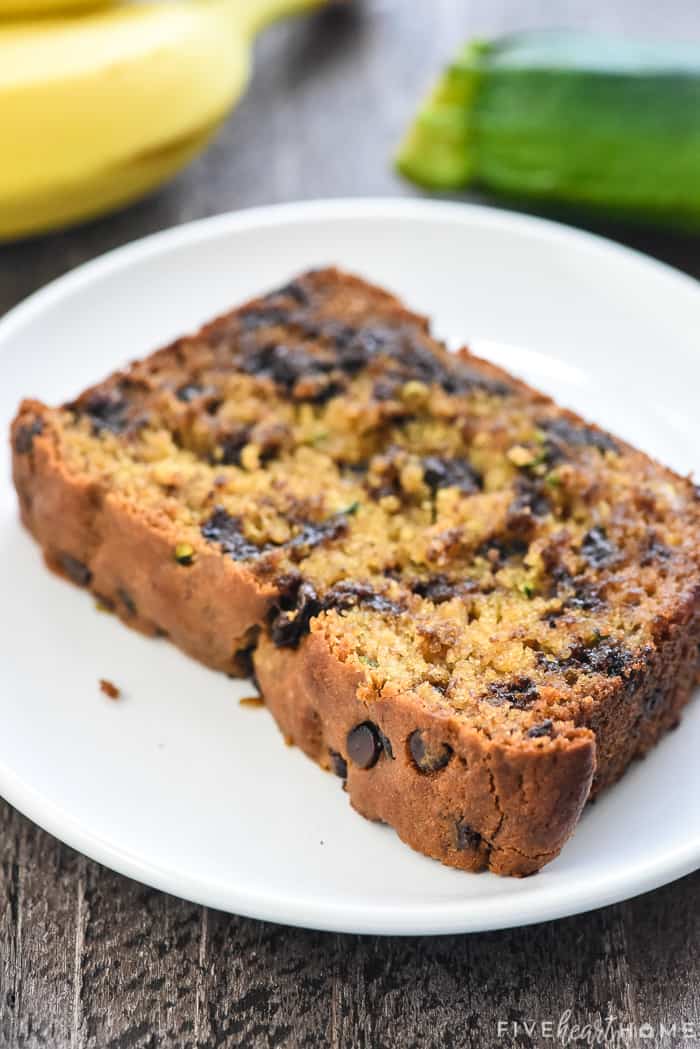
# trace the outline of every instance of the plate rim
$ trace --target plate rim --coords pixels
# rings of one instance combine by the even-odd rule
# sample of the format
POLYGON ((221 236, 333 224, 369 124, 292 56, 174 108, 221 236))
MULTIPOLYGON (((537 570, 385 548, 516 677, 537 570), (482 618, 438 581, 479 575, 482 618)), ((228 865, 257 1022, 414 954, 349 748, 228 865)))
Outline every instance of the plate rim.
MULTIPOLYGON (((590 882, 583 893, 579 892, 574 905, 566 887, 543 892, 537 890, 467 899, 457 915, 453 898, 444 903, 412 904, 408 921, 405 904, 391 907, 344 901, 342 907, 319 896, 314 897, 233 890, 230 884, 217 881, 204 882, 154 864, 106 841, 94 832, 84 830, 78 820, 9 771, 0 760, 0 795, 20 812, 63 843, 104 866, 142 884, 196 904, 257 920, 330 933, 400 936, 449 935, 492 931, 519 927, 571 917, 631 899, 676 880, 698 869, 699 852, 691 843, 665 856, 632 878, 623 870, 612 881, 608 874, 590 882)), ((520 885, 537 885, 537 878, 513 879, 520 885)))
POLYGON ((129 266, 132 256, 147 258, 179 243, 196 243, 219 233, 284 222, 291 223, 307 218, 338 219, 351 217, 349 212, 358 211, 368 218, 390 217, 427 220, 434 216, 462 220, 470 216, 496 228, 510 228, 548 239, 576 242, 594 252, 614 254, 676 284, 680 289, 697 294, 700 289, 700 281, 679 269, 642 251, 599 234, 554 219, 484 204, 417 197, 367 197, 331 197, 254 206, 231 210, 177 224, 125 243, 78 264, 28 295, 0 317, 0 346, 15 327, 27 322, 33 314, 85 282, 129 266))
MULTIPOLYGON (((572 916, 638 896, 684 876, 700 867, 700 841, 692 839, 634 869, 632 876, 625 868, 611 878, 608 872, 578 889, 574 899, 565 886, 467 899, 461 908, 453 900, 390 907, 346 900, 341 905, 318 896, 313 898, 243 889, 224 882, 204 880, 158 866, 101 838, 18 776, 0 759, 0 795, 26 816, 64 843, 123 875, 193 902, 252 918, 323 931, 383 935, 429 935, 474 932, 515 927, 572 916)), ((599 254, 613 255, 661 278, 700 301, 700 282, 672 266, 603 236, 549 219, 474 203, 398 197, 358 197, 298 201, 234 210, 177 225, 119 246, 73 268, 31 294, 0 318, 0 354, 21 328, 68 295, 143 260, 186 246, 259 226, 302 224, 309 220, 337 221, 356 218, 420 220, 453 219, 466 226, 476 223, 518 234, 572 244, 599 254)))

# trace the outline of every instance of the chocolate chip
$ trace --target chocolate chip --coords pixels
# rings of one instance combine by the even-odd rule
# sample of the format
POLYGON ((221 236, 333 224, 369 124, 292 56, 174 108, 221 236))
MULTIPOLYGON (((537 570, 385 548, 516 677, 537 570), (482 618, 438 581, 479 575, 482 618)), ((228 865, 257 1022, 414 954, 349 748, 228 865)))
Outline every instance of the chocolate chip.
POLYGON ((456 846, 459 851, 474 851, 480 848, 483 840, 482 836, 468 824, 465 820, 461 819, 455 823, 456 835, 456 846))
POLYGON ((500 706, 507 704, 512 707, 523 710, 528 709, 537 699, 539 695, 537 685, 528 677, 523 676, 509 681, 491 682, 487 693, 484 697, 491 705, 500 706))
MULTIPOLYGON (((619 447, 610 435, 582 424, 572 422, 561 416, 560 418, 544 419, 538 421, 537 426, 554 439, 555 445, 562 443, 574 448, 588 446, 596 448, 601 452, 610 451, 619 453, 619 447)), ((560 449, 559 459, 562 457, 560 449)))
POLYGON ((381 739, 377 727, 369 720, 356 725, 348 734, 346 744, 349 759, 361 769, 370 769, 376 764, 383 750, 381 739))
POLYGON ((44 426, 42 419, 36 419, 29 423, 22 425, 18 430, 15 437, 14 445, 14 449, 17 454, 27 454, 32 452, 34 437, 40 435, 43 431, 44 426))
MULTIPOLYGON (((606 602, 599 585, 582 575, 574 577, 563 564, 547 564, 551 582, 549 597, 559 597, 563 599, 562 610, 571 609, 590 611, 597 611, 604 607, 606 602)), ((546 613, 553 616, 561 615, 560 611, 546 613)))
POLYGON ((565 658, 548 657, 541 653, 538 658, 544 669, 557 672, 563 672, 567 670, 574 670, 584 673, 597 673, 611 677, 620 676, 627 673, 635 659, 632 653, 617 642, 601 638, 599 641, 590 645, 577 645, 571 651, 569 656, 565 658))
POLYGON ((346 534, 349 525, 346 514, 340 513, 332 516, 321 522, 308 522, 303 525, 300 531, 283 545, 292 552, 297 561, 308 555, 318 545, 334 541, 346 534))
POLYGON ((83 409, 90 419, 93 425, 93 432, 98 435, 105 431, 117 434, 123 432, 127 425, 128 402, 118 390, 109 390, 105 392, 96 392, 90 395, 84 403, 83 409))
POLYGON ((455 585, 445 574, 437 574, 427 579, 415 581, 410 587, 413 593, 435 604, 440 604, 453 598, 456 592, 455 585))
POLYGON ((459 458, 442 458, 435 456, 428 456, 422 461, 424 481, 433 493, 442 488, 449 487, 457 487, 463 494, 472 494, 480 490, 482 486, 482 479, 478 473, 467 460, 459 458))
POLYGON ((448 366, 446 361, 442 361, 427 347, 418 341, 414 336, 407 338, 399 353, 395 354, 405 377, 431 384, 438 384, 448 393, 464 392, 470 383, 465 387, 463 373, 459 373, 455 362, 448 366))
POLYGON ((240 519, 232 516, 222 507, 216 507, 210 517, 201 526, 201 534, 207 541, 219 543, 222 551, 232 557, 236 561, 248 560, 259 557, 263 550, 246 538, 242 532, 240 519))
POLYGON ((527 552, 529 548, 529 544, 522 539, 517 537, 506 536, 502 538, 493 537, 482 544, 476 551, 476 555, 492 560, 489 556, 492 550, 496 554, 496 562, 508 560, 512 558, 522 558, 527 552))
POLYGON ((299 532, 290 539, 281 544, 267 543, 257 545, 248 540, 243 533, 240 519, 229 514, 222 506, 215 508, 208 520, 201 527, 201 532, 204 538, 212 542, 218 542, 222 550, 237 561, 257 558, 275 549, 287 549, 295 561, 299 561, 317 546, 323 543, 334 541, 347 532, 348 526, 347 516, 342 513, 334 515, 324 521, 303 523, 299 532))
POLYGON ((601 527, 595 526, 586 533, 581 544, 581 554, 592 567, 597 568, 612 564, 619 556, 618 550, 614 543, 608 539, 605 530, 601 527))
POLYGON ((289 310, 279 307, 267 306, 265 307, 255 308, 249 309, 240 315, 240 323, 243 330, 248 332, 263 327, 277 327, 285 325, 289 318, 289 310))
POLYGON ((62 554, 59 558, 59 563, 66 575, 75 583, 80 586, 85 587, 89 585, 92 579, 92 573, 86 564, 69 554, 62 554))
POLYGON ((589 611, 599 611, 606 603, 599 589, 591 582, 585 579, 576 579, 573 584, 574 588, 573 594, 564 601, 564 608, 578 609, 589 611))
POLYGON ((400 500, 404 494, 401 487, 399 468, 396 461, 396 448, 388 448, 385 454, 372 460, 371 466, 372 472, 372 481, 368 475, 364 479, 364 483, 372 499, 377 501, 388 496, 393 496, 400 500))
POLYGON ((504 396, 512 391, 510 387, 502 381, 489 378, 470 365, 455 357, 448 355, 437 356, 430 347, 426 346, 414 330, 407 329, 404 335, 404 343, 395 354, 406 377, 413 378, 428 384, 438 384, 449 394, 468 393, 476 389, 495 395, 504 396))
POLYGON ((266 463, 278 456, 290 434, 287 426, 283 423, 271 421, 267 422, 262 421, 251 430, 251 441, 258 446, 260 461, 266 463))
POLYGON ((421 773, 432 773, 442 770, 448 763, 453 753, 452 747, 446 743, 434 744, 427 740, 422 730, 415 730, 408 738, 409 750, 414 763, 421 773))
POLYGON ((240 369, 248 374, 269 378, 289 392, 301 378, 322 375, 324 370, 330 370, 333 364, 317 357, 302 347, 291 347, 281 344, 270 343, 255 348, 243 357, 240 363, 240 369))
POLYGON ((378 592, 370 585, 350 580, 340 582, 330 589, 323 599, 323 610, 331 610, 346 611, 352 608, 361 606, 380 613, 398 614, 403 611, 402 607, 395 602, 378 592))
POLYGON ((615 642, 604 641, 594 647, 575 649, 572 653, 572 657, 580 662, 581 667, 610 676, 619 676, 629 669, 634 659, 631 653, 615 642))
POLYGON ((298 281, 293 281, 281 287, 266 295, 266 300, 274 299, 280 297, 285 297, 292 298, 298 305, 303 306, 308 304, 309 300, 306 291, 298 281))
POLYGON ((378 328, 366 328, 356 329, 349 326, 337 326, 333 328, 326 326, 323 334, 332 339, 338 368, 348 375, 355 375, 362 369, 375 357, 386 349, 392 338, 392 333, 378 328))
POLYGON ((299 579, 295 586, 291 586, 280 596, 280 607, 272 613, 270 624, 270 637, 276 646, 296 648, 301 640, 308 632, 311 619, 321 611, 322 606, 317 594, 311 583, 299 579))
POLYGON ((240 457, 242 450, 249 441, 250 433, 250 428, 245 426, 240 426, 224 435, 219 441, 221 452, 221 458, 213 461, 226 465, 231 465, 240 466, 241 461, 240 457))
POLYGON ((273 611, 270 621, 270 637, 278 647, 297 647, 301 639, 308 633, 311 619, 322 612, 332 610, 347 611, 355 607, 362 606, 378 612, 396 614, 402 611, 401 607, 375 591, 371 586, 349 580, 338 583, 321 598, 311 583, 303 580, 300 575, 290 575, 277 580, 280 593, 277 608, 273 611))
POLYGON ((137 610, 136 605, 131 595, 124 588, 119 588, 116 593, 119 600, 124 607, 128 615, 132 616, 136 615, 137 610))
POLYGON ((379 356, 387 358, 390 364, 385 381, 400 383, 413 379, 429 385, 439 385, 448 393, 464 393, 476 389, 503 396, 513 391, 506 383, 488 377, 459 359, 447 354, 438 357, 424 341, 425 336, 417 326, 408 324, 399 329, 379 326, 367 326, 355 329, 349 326, 334 326, 326 324, 323 334, 332 339, 336 357, 337 367, 349 374, 355 374, 379 356))
POLYGON ((641 550, 640 565, 645 566, 659 562, 665 562, 673 557, 673 552, 670 548, 660 541, 652 529, 646 536, 641 550))
POLYGON ((552 507, 542 481, 528 476, 518 475, 515 484, 515 498, 508 507, 507 516, 507 522, 509 529, 515 532, 521 530, 519 526, 523 525, 525 531, 529 522, 522 516, 530 514, 534 517, 544 517, 551 512, 552 507))
POLYGON ((332 772, 340 778, 345 779, 347 778, 347 763, 341 754, 329 748, 329 756, 332 772))
POLYGON ((465 393, 475 389, 479 389, 493 396, 505 397, 513 392, 512 387, 504 381, 485 376, 477 370, 459 360, 455 375, 447 375, 442 382, 443 388, 449 393, 454 392, 465 393))
POLYGON ((546 719, 541 722, 534 725, 527 731, 527 736, 531 738, 551 737, 553 733, 553 723, 551 719, 546 719))

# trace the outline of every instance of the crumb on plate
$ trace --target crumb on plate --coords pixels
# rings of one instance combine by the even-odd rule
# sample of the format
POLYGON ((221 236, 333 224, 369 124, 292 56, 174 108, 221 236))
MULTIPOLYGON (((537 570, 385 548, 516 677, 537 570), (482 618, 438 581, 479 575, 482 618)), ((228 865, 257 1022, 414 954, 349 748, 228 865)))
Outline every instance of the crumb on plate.
POLYGON ((252 708, 259 708, 264 706, 264 701, 262 697, 258 695, 252 696, 246 696, 239 699, 239 705, 243 707, 252 708))
POLYGON ((106 679, 100 679, 99 684, 101 692, 109 698, 113 700, 118 700, 121 696, 121 690, 112 682, 106 679))

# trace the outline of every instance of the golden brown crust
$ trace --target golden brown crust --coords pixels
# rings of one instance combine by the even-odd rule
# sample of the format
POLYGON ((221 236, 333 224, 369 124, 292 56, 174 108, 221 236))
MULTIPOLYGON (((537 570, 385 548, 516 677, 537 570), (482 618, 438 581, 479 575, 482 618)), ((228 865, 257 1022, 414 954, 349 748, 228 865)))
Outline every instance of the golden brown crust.
POLYGON ((436 718, 434 711, 420 708, 412 698, 386 692, 370 708, 358 697, 359 674, 332 657, 320 634, 314 631, 297 652, 279 649, 262 636, 254 656, 256 674, 266 701, 283 734, 325 768, 332 767, 331 753, 347 756, 347 737, 354 727, 370 720, 390 742, 393 758, 384 750, 374 766, 365 770, 348 758, 346 787, 353 805, 364 817, 389 823, 408 845, 449 865, 471 871, 487 868, 499 874, 529 875, 555 857, 572 832, 588 796, 595 765, 595 741, 588 729, 572 729, 566 738, 533 742, 520 749, 496 744, 453 718, 436 718), (445 768, 432 773, 421 773, 411 759, 408 739, 418 729, 429 746, 451 746, 453 753, 445 768))
POLYGON ((468 870, 488 869, 496 873, 521 876, 533 873, 556 856, 574 830, 586 801, 619 778, 631 760, 642 757, 677 720, 695 685, 700 634, 700 617, 688 607, 674 624, 668 624, 654 664, 632 689, 621 681, 603 716, 590 727, 577 727, 551 741, 545 738, 517 748, 496 743, 454 719, 436 717, 434 711, 419 708, 414 699, 387 691, 369 706, 359 698, 363 676, 335 658, 317 630, 295 651, 278 649, 263 636, 254 654, 256 674, 268 706, 285 736, 326 769, 333 766, 331 751, 347 760, 347 736, 355 726, 370 719, 390 742, 394 759, 383 753, 372 769, 359 768, 348 758, 346 788, 353 806, 365 816, 391 824, 407 844, 449 865, 468 870), (430 775, 419 772, 410 756, 407 740, 418 729, 435 748, 447 743, 454 753, 446 767, 430 775), (458 836, 460 823, 476 833, 458 836))
POLYGON ((42 547, 47 565, 67 578, 88 587, 128 625, 150 635, 165 634, 182 649, 209 666, 230 673, 240 671, 239 653, 249 647, 275 596, 274 588, 262 586, 244 566, 222 559, 216 550, 204 551, 186 571, 173 558, 178 533, 165 516, 157 526, 117 494, 103 491, 88 478, 70 473, 57 454, 50 415, 40 402, 24 401, 12 428, 13 445, 22 427, 44 419, 44 431, 34 438, 31 454, 13 454, 13 477, 19 497, 22 521, 42 547))
POLYGON ((641 673, 635 674, 626 682, 621 681, 607 702, 599 707, 588 721, 597 741, 598 765, 591 792, 591 798, 620 778, 632 760, 643 757, 667 731, 677 726, 683 708, 690 699, 697 681, 700 640, 700 583, 696 583, 676 610, 673 617, 659 617, 656 627, 654 652, 641 673))

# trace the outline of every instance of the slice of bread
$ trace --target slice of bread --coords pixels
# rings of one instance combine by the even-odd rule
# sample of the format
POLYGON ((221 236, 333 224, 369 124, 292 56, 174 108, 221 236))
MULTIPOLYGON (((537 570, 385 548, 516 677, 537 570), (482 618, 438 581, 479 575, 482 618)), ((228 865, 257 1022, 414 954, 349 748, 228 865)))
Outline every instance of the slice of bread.
POLYGON ((333 268, 306 274, 92 387, 61 409, 26 400, 12 427, 14 475, 24 522, 42 546, 49 565, 93 593, 132 627, 163 635, 206 664, 234 674, 255 670, 264 697, 285 736, 343 779, 353 805, 366 817, 388 821, 412 847, 459 868, 528 875, 555 857, 574 828, 587 799, 615 780, 675 722, 695 683, 700 639, 700 500, 693 484, 465 350, 454 356, 430 336, 426 320, 406 310, 394 296, 333 268))

